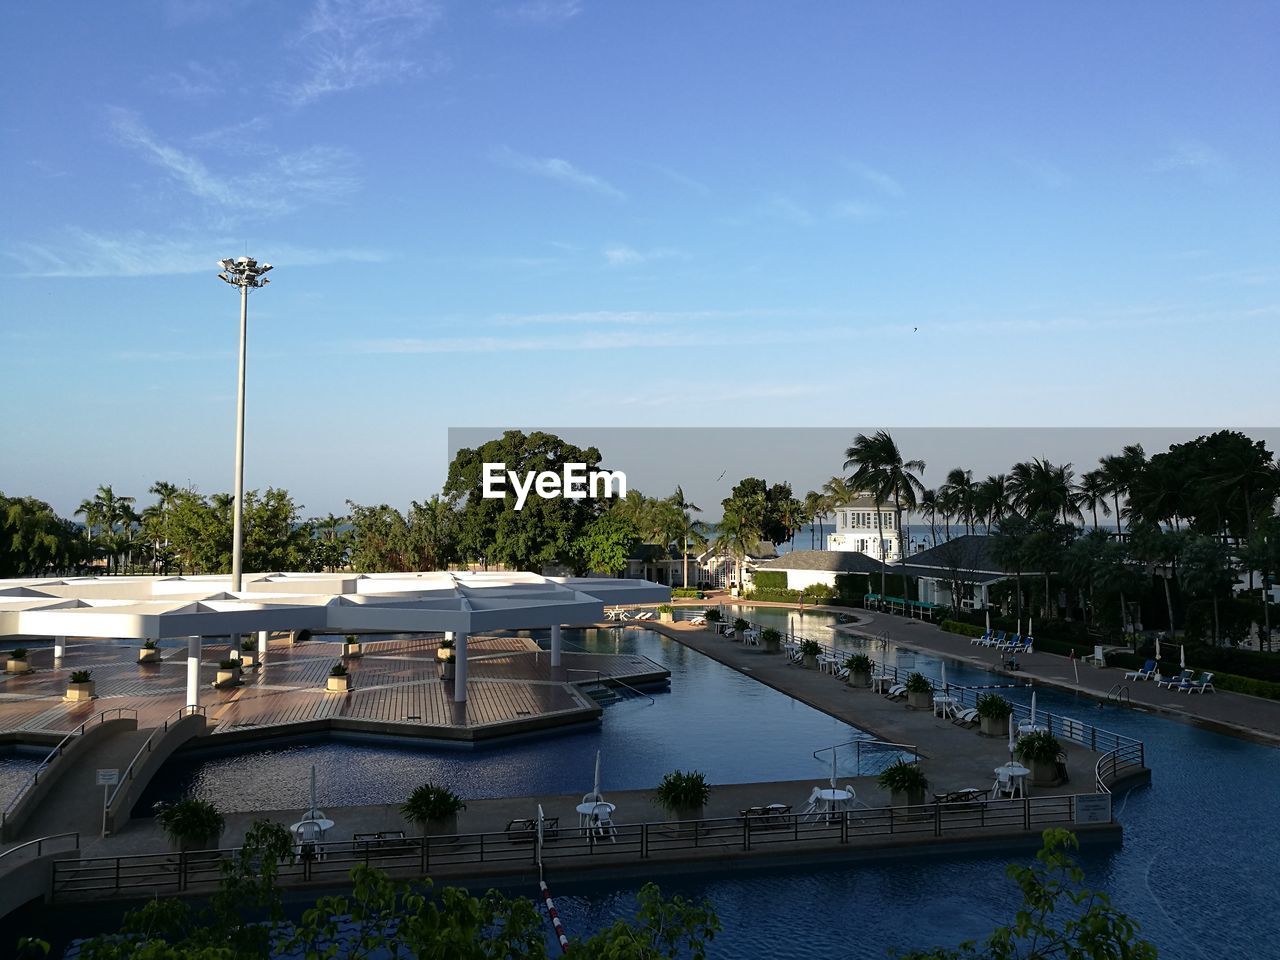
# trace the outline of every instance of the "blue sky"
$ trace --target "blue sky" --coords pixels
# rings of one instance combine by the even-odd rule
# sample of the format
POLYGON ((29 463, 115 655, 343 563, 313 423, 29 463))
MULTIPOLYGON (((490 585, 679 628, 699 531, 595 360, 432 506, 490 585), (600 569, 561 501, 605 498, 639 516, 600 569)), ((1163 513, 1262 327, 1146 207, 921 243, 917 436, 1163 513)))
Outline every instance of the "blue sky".
POLYGON ((0 234, 0 369, 9 402, 0 427, 0 490, 41 495, 68 512, 100 482, 140 495, 159 477, 215 491, 231 488, 237 312, 235 293, 216 279, 215 260, 244 253, 276 263, 272 286, 252 294, 247 484, 287 486, 312 514, 340 509, 344 498, 404 505, 439 488, 449 426, 702 426, 1272 424, 1280 402, 1273 360, 1280 346, 1279 7, 1264 3, 914 4, 370 0, 252 4, 230 0, 126 4, 14 5, 1 36, 5 189, 0 234))

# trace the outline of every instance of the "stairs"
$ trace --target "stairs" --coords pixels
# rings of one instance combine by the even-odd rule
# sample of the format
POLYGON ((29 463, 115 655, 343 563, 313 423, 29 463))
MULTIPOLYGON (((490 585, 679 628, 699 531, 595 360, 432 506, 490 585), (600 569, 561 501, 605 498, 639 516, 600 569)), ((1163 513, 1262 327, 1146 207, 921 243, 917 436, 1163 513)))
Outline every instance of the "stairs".
POLYGON ((594 701, 603 707, 619 702, 624 698, 618 693, 616 689, 600 682, 592 682, 579 687, 583 692, 594 701))

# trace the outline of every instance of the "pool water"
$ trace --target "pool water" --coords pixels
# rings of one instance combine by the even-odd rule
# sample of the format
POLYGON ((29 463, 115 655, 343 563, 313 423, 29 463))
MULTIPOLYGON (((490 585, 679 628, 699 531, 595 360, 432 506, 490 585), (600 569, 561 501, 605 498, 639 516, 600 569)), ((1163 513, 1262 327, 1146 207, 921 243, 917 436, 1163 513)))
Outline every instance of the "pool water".
POLYGON ((351 805, 400 802, 423 781, 448 784, 466 799, 585 792, 591 788, 596 750, 601 750, 602 791, 652 788, 670 769, 703 770, 712 784, 829 777, 830 760, 814 760, 813 751, 865 734, 650 630, 621 628, 563 631, 565 649, 643 654, 672 672, 670 687, 647 691, 654 698, 631 696, 605 707, 603 722, 561 732, 542 733, 512 742, 466 748, 387 740, 322 739, 274 745, 237 745, 180 756, 167 764, 137 805, 136 814, 146 815, 155 801, 175 799, 188 791, 227 809, 259 810, 306 806, 311 764, 316 764, 321 805, 351 805))
POLYGON ((40 765, 48 752, 48 748, 12 747, 0 747, 0 810, 5 809, 40 765))

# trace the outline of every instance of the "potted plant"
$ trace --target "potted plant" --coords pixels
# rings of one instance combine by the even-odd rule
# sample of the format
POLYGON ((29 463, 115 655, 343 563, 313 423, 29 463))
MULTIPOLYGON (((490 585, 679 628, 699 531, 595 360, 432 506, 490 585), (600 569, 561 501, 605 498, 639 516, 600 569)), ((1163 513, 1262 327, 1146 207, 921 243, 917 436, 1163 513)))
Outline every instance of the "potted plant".
POLYGON ((676 770, 665 775, 655 791, 655 801, 678 820, 702 820, 705 805, 709 799, 710 789, 704 773, 694 770, 687 772, 676 770))
POLYGON ((774 628, 765 628, 761 634, 761 639, 766 653, 776 653, 780 652, 781 644, 781 632, 774 628))
POLYGON ((722 619, 722 614, 718 608, 714 608, 706 610, 705 615, 708 624, 719 623, 722 619))
POLYGON ((345 665, 340 662, 331 667, 327 680, 326 691, 348 693, 351 688, 351 678, 345 665))
POLYGON ((932 709, 933 687, 929 680, 922 674, 918 672, 913 672, 908 677, 905 684, 907 695, 908 706, 914 709, 932 709))
POLYGON ((255 641, 246 639, 241 641, 239 649, 238 658, 241 669, 253 668, 257 662, 257 646, 255 641))
POLYGON ((92 679, 92 672, 88 670, 77 670, 70 674, 66 699, 72 701, 82 701, 94 699, 95 694, 95 685, 92 679))
POLYGON ((358 635, 345 635, 342 654, 343 658, 356 658, 362 656, 362 648, 358 635))
POLYGON ((143 643, 138 653, 138 663, 142 664, 153 663, 157 663, 161 661, 161 653, 155 640, 147 639, 143 643))
POLYGON ((231 659, 220 660, 218 671, 213 686, 220 688, 234 686, 240 684, 241 678, 240 661, 231 659))
POLYGON ((800 649, 803 659, 803 666, 807 668, 816 668, 817 664, 817 658, 821 651, 820 645, 815 640, 805 639, 800 642, 800 649))
POLYGON ((1062 746, 1056 737, 1046 731, 1037 731, 1018 737, 1015 754, 1029 769, 1033 785, 1052 786, 1058 782, 1057 761, 1062 751, 1062 746))
POLYGON ((453 637, 449 636, 445 636, 439 643, 436 654, 438 660, 443 661, 454 655, 455 645, 455 641, 453 637))
POLYGON ((31 668, 28 659, 29 652, 27 648, 17 647, 12 650, 7 660, 5 672, 11 674, 22 674, 30 672, 31 668))
POLYGON ((225 825, 225 817, 212 803, 193 797, 188 797, 170 804, 155 804, 155 818, 167 836, 172 847, 180 851, 215 849, 225 825))
POLYGON ((441 670, 441 680, 452 680, 455 678, 456 666, 456 655, 451 652, 440 662, 441 670))
POLYGON ((850 686, 864 688, 869 686, 873 667, 872 659, 865 654, 854 654, 846 659, 845 666, 849 672, 847 681, 850 686))
POLYGON ((413 790, 400 811, 405 819, 421 828, 424 836, 452 836, 457 834, 457 813, 465 808, 465 802, 448 788, 425 783, 413 790))
POLYGON ((660 622, 673 622, 674 616, 673 607, 669 604, 660 604, 657 609, 660 622))
POLYGON ((749 621, 744 618, 738 617, 733 622, 733 626, 735 638, 741 639, 750 626, 749 621))
POLYGON ((987 693, 979 696, 976 702, 976 708, 980 721, 980 733, 985 736, 998 737, 1003 737, 1007 735, 1008 725, 1008 719, 1013 710, 1012 704, 1000 695, 992 693, 987 693))
POLYGON ((880 787, 891 792, 891 803, 894 807, 922 805, 929 782, 917 764, 901 759, 882 771, 877 780, 880 787))

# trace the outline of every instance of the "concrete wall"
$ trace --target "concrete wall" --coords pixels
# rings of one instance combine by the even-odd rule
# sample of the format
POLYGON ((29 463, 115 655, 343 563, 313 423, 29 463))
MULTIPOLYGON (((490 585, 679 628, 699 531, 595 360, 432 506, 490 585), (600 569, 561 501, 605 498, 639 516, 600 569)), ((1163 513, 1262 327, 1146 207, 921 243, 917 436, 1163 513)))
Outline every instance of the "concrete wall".
POLYGON ((3 871, 0 875, 0 918, 3 918, 32 900, 48 898, 51 891, 53 866, 56 860, 80 860, 79 849, 65 850, 46 852, 39 856, 26 856, 21 852, 13 856, 20 858, 11 868, 6 861, 0 861, 0 867, 3 871))
POLYGON ((130 812, 152 778, 159 770, 165 761, 182 745, 206 732, 206 717, 201 714, 188 714, 169 724, 167 729, 158 728, 149 741, 150 750, 139 759, 113 797, 106 815, 106 831, 109 836, 130 819, 130 812))
POLYGON ((72 739, 63 751, 40 775, 37 783, 25 793, 0 830, 0 841, 9 841, 18 836, 25 822, 65 773, 69 769, 99 741, 122 730, 133 730, 137 728, 136 718, 122 718, 95 723, 79 736, 72 739))

